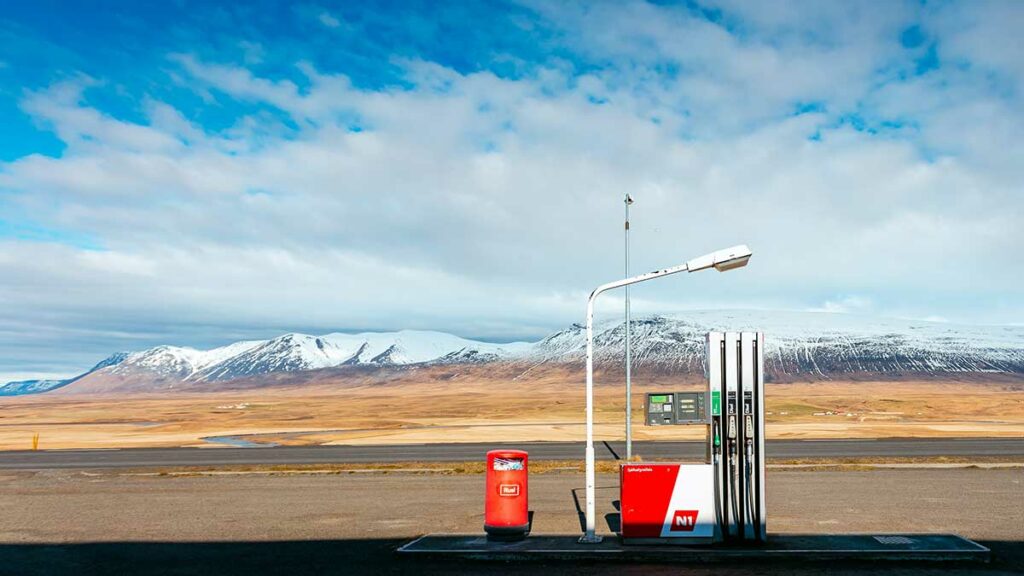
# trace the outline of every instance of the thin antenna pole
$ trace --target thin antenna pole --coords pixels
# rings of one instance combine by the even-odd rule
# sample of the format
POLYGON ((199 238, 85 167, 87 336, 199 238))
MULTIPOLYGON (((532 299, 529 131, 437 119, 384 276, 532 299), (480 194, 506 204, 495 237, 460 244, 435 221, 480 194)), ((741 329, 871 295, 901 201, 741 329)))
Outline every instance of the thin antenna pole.
MULTIPOLYGON (((631 417, 632 413, 631 402, 631 337, 630 304, 629 285, 625 289, 625 413, 626 460, 630 461, 632 457, 631 417)), ((633 201, 628 192, 624 199, 625 209, 625 279, 630 277, 629 255, 630 257, 629 240, 630 223, 629 218, 629 208, 633 201)))

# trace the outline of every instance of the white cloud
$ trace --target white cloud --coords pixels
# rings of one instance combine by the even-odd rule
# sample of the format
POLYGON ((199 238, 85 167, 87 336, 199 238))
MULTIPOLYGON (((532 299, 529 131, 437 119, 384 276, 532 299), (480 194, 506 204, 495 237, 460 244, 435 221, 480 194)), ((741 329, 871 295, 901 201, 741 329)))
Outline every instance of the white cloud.
POLYGON ((246 65, 255 65, 263 62, 266 54, 264 47, 260 43, 243 40, 238 42, 238 46, 242 49, 243 55, 243 60, 246 65))
POLYGON ((67 144, 83 148, 106 149, 112 148, 130 151, 169 151, 181 147, 181 143, 173 135, 141 125, 117 120, 96 109, 83 105, 83 92, 90 88, 96 89, 102 87, 101 83, 91 78, 80 76, 74 79, 57 83, 44 92, 30 92, 22 102, 22 108, 39 122, 54 129, 58 137, 67 144))
POLYGON ((223 133, 208 133, 168 102, 144 99, 144 123, 114 119, 90 103, 89 91, 107 89, 98 81, 80 77, 25 96, 24 108, 68 144, 61 158, 30 156, 0 166, 0 187, 32 219, 96 238, 105 251, 19 241, 0 243, 1 302, 0 346, 8 346, 32 326, 39 336, 10 354, 25 359, 57 341, 89 341, 95 352, 165 341, 194 345, 291 329, 436 328, 470 336, 531 337, 580 319, 590 288, 621 273, 621 196, 632 192, 634 271, 668 265, 722 246, 747 241, 756 252, 749 268, 729 275, 697 274, 635 288, 636 310, 742 305, 945 316, 957 321, 1020 321, 1021 267, 1010 257, 1023 239, 1020 150, 1011 134, 1022 120, 1020 100, 980 87, 972 73, 952 71, 879 87, 877 70, 899 61, 898 31, 908 18, 906 11, 822 11, 811 18, 815 29, 836 29, 824 42, 766 12, 743 8, 743 35, 667 9, 635 4, 545 8, 574 48, 613 64, 581 75, 556 64, 514 81, 483 72, 464 74, 430 61, 400 60, 412 88, 356 89, 345 75, 322 73, 310 62, 295 63, 309 85, 261 76, 242 64, 210 63, 188 53, 171 56, 181 83, 228 110, 234 101, 280 109, 292 122, 254 112, 223 133), (855 130, 839 118, 865 104, 887 117, 911 116, 921 130, 897 136, 855 130), (791 117, 795 103, 821 100, 825 109, 791 117), (660 74, 659 62, 679 65, 679 74, 660 74), (769 43, 766 29, 783 40, 769 43))
POLYGON ((641 1, 591 5, 541 2, 536 7, 562 26, 574 45, 593 58, 613 64, 606 74, 610 83, 627 84, 655 102, 687 112, 685 130, 701 137, 744 132, 757 124, 778 119, 802 103, 826 102, 833 108, 851 108, 877 80, 878 70, 889 65, 899 56, 898 33, 910 15, 907 8, 892 2, 884 10, 862 3, 781 2, 761 7, 757 4, 724 2, 725 18, 737 29, 734 33, 722 25, 694 14, 690 7, 657 6, 641 1), (665 74, 666 67, 678 72, 665 74))
POLYGON ((319 14, 318 19, 323 25, 329 28, 338 28, 341 24, 340 20, 327 11, 324 11, 319 14))

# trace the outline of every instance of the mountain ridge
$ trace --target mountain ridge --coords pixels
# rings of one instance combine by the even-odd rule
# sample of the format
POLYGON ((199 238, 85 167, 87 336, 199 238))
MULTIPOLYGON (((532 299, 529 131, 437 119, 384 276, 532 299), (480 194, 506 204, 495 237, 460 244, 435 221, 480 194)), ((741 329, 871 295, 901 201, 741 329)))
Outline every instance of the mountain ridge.
MULTIPOLYGON (((818 312, 696 311, 675 315, 652 315, 632 320, 633 366, 649 373, 690 374, 703 373, 704 333, 713 330, 759 330, 766 333, 765 370, 769 379, 805 378, 826 380, 844 374, 876 374, 891 377, 998 374, 1024 377, 1024 326, 974 326, 818 312)), ((476 365, 505 364, 524 375, 539 366, 582 366, 585 355, 585 328, 576 324, 536 342, 492 343, 476 341, 441 332, 408 330, 380 333, 307 335, 293 332, 268 340, 242 341, 207 350, 164 345, 137 352, 114 354, 83 374, 65 381, 22 381, 0 386, 0 396, 57 391, 64 393, 95 391, 151 391, 173 389, 209 390, 231 380, 259 381, 275 374, 344 369, 357 367, 385 370, 409 366, 476 365)), ((624 346, 624 321, 605 321, 595 328, 595 362, 599 368, 621 365, 624 346)))

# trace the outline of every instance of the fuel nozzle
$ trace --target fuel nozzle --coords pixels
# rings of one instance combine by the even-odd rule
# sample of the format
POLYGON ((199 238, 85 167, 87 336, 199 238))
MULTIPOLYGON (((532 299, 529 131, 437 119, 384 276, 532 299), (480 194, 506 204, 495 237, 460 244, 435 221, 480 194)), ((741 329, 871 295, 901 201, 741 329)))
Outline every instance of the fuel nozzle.
POLYGON ((721 425, 720 416, 712 418, 711 428, 712 442, 711 451, 713 464, 717 467, 719 465, 722 452, 721 425))
POLYGON ((727 427, 726 436, 728 441, 729 453, 731 455, 736 455, 737 428, 736 415, 730 414, 727 421, 727 427))

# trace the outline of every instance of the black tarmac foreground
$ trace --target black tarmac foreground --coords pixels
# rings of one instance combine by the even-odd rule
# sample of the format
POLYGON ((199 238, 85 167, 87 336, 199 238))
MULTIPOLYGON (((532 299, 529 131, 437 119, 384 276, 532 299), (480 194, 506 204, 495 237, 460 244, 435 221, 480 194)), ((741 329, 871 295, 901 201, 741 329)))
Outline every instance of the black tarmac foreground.
POLYGON ((729 562, 756 563, 786 561, 829 561, 840 562, 863 561, 962 562, 989 562, 990 549, 962 537, 949 534, 865 534, 861 535, 795 534, 773 535, 765 544, 745 546, 686 546, 678 545, 650 546, 623 545, 617 537, 606 537, 598 544, 580 544, 577 536, 531 536, 516 542, 493 541, 482 535, 451 535, 437 534, 424 536, 405 544, 396 551, 400 554, 440 557, 461 557, 479 560, 522 561, 529 560, 546 561, 601 560, 621 562, 647 562, 693 564, 729 562))

